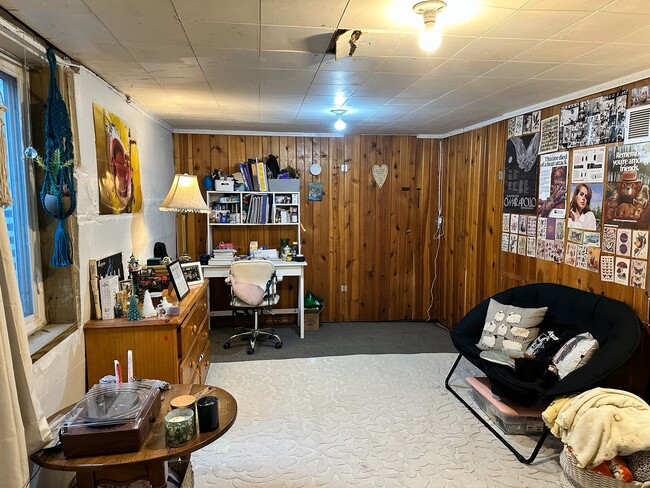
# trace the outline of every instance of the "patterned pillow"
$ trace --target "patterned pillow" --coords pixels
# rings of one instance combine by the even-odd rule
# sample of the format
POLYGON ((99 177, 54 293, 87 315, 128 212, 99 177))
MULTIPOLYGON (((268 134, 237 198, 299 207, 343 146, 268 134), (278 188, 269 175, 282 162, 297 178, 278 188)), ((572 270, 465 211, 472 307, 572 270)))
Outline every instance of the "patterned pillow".
POLYGON ((524 351, 539 333, 539 325, 543 320, 548 307, 536 308, 523 308, 510 305, 503 305, 491 298, 488 308, 483 331, 477 347, 483 350, 503 350, 524 351))
POLYGON ((598 342, 589 332, 585 332, 574 337, 565 343, 555 355, 552 360, 558 371, 559 378, 562 379, 571 372, 581 367, 588 362, 588 361, 599 348, 598 342))

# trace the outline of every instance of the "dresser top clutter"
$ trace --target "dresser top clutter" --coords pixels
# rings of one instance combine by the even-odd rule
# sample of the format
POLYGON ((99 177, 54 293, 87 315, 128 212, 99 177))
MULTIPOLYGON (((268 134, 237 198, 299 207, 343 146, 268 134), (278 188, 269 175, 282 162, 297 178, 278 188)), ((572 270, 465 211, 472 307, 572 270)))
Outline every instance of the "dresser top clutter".
POLYGON ((191 384, 204 382, 210 363, 210 355, 207 280, 202 283, 190 286, 190 292, 179 303, 175 296, 168 296, 166 290, 163 294, 169 302, 179 307, 180 315, 147 318, 131 322, 124 317, 107 320, 89 320, 84 326, 86 359, 87 387, 90 388, 105 376, 114 374, 114 360, 125 366, 128 362, 127 353, 132 350, 133 374, 135 378, 160 380, 178 384, 191 384))

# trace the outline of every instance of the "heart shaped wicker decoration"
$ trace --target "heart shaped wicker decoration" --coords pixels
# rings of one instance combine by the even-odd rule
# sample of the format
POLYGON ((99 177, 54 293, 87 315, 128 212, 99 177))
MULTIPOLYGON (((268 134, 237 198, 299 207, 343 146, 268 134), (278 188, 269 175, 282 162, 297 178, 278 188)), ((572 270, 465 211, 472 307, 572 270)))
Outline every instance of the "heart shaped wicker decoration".
POLYGON ((386 164, 379 165, 375 164, 372 168, 372 174, 375 181, 377 185, 381 190, 387 178, 389 169, 386 164))

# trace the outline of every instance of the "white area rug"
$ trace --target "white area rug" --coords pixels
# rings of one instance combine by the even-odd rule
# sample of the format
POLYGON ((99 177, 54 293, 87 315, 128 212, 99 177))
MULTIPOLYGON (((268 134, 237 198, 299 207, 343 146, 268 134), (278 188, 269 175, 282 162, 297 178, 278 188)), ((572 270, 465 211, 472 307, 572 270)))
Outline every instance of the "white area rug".
MULTIPOLYGON (((444 380, 456 354, 417 354, 413 355, 366 355, 225 363, 211 365, 206 383, 227 389, 238 401, 238 416, 232 428, 220 439, 192 455, 196 487, 392 487, 472 487, 553 488, 564 485, 557 455, 561 446, 558 442, 547 442, 532 466, 523 465, 444 388, 444 380)), ((464 377, 479 373, 463 360, 463 369, 452 382, 469 393, 464 377)), ((512 440, 523 441, 522 452, 528 456, 537 438, 509 436, 512 440)))

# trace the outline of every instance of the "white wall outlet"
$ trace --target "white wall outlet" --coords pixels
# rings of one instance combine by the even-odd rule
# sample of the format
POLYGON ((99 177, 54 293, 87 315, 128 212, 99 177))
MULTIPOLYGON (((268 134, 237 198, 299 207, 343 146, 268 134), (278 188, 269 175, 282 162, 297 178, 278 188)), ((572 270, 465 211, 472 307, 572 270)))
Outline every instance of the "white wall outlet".
POLYGON ((348 291, 348 287, 347 284, 341 284, 340 289, 341 292, 346 292, 348 291))

